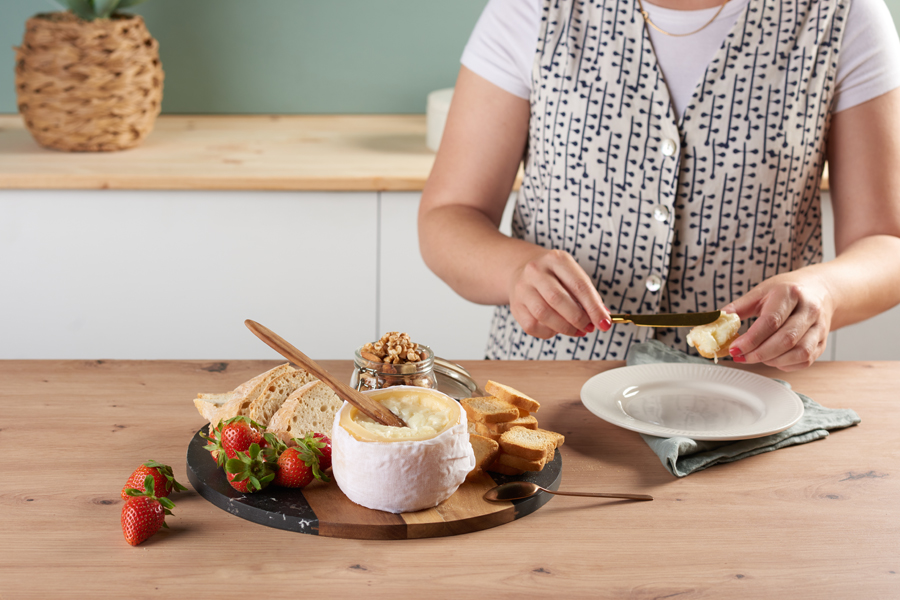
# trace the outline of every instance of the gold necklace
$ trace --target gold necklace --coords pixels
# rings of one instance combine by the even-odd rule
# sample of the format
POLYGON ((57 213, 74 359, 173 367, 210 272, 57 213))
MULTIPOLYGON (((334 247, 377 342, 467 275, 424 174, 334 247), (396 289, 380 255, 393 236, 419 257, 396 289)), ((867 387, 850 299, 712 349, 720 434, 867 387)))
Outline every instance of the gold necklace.
POLYGON ((709 21, 698 29, 687 33, 676 34, 665 31, 660 28, 651 21, 648 13, 643 8, 641 0, 638 0, 638 4, 639 10, 645 22, 659 32, 668 36, 675 37, 680 37, 692 35, 701 31, 715 21, 729 0, 724 0, 717 11, 709 21))

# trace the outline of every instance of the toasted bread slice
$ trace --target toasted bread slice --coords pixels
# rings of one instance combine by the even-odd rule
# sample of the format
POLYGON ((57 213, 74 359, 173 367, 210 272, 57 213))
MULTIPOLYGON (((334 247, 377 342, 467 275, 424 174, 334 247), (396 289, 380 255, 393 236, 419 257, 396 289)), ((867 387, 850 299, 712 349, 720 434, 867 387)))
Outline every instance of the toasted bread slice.
POLYGON ((291 394, 269 421, 267 431, 288 433, 290 437, 301 437, 308 433, 315 432, 330 434, 335 415, 342 406, 343 402, 328 385, 321 381, 315 380, 300 387, 291 394))
POLYGON ((546 463, 553 458, 549 454, 538 460, 530 460, 503 452, 501 452, 497 458, 498 463, 511 468, 526 471, 538 472, 542 470, 546 463))
POLYGON ((258 397, 249 404, 247 415, 254 421, 259 422, 263 427, 267 426, 271 418, 294 391, 309 382, 316 380, 315 376, 303 369, 297 369, 290 372, 285 373, 271 381, 263 390, 258 397))
POLYGON ((498 422, 511 421, 519 417, 518 409, 514 406, 495 397, 489 396, 483 397, 466 398, 459 400, 466 412, 468 418, 474 421, 485 423, 494 423, 498 422))
MULTIPOLYGON (((473 429, 474 433, 481 436, 486 437, 498 442, 501 434, 496 432, 492 429, 485 423, 469 421, 469 422, 473 429)), ((472 432, 470 429, 470 433, 472 432)))
POLYGON ((522 427, 513 427, 501 435, 499 442, 504 452, 529 460, 535 461, 545 459, 556 446, 557 437, 543 431, 533 430, 522 427))
POLYGON ((532 413, 538 412, 540 405, 537 401, 521 392, 509 386, 492 381, 488 381, 485 386, 485 390, 487 393, 511 404, 522 410, 532 413))
POLYGON ((555 439, 555 449, 560 447, 565 443, 565 438, 562 434, 555 432, 538 428, 537 427, 537 431, 541 432, 555 439))
POLYGON ((486 471, 493 472, 508 476, 519 475, 525 472, 520 469, 508 466, 499 462, 500 461, 496 460, 485 468, 486 471))
POLYGON ((495 434, 499 435, 507 431, 513 427, 519 426, 534 430, 538 429, 538 420, 533 416, 530 415, 525 417, 519 417, 511 421, 486 424, 487 428, 495 434))
POLYGON ((469 440, 475 454, 476 462, 475 466, 469 475, 476 474, 484 469, 488 464, 492 463, 499 452, 499 443, 491 439, 475 434, 469 434, 469 440))

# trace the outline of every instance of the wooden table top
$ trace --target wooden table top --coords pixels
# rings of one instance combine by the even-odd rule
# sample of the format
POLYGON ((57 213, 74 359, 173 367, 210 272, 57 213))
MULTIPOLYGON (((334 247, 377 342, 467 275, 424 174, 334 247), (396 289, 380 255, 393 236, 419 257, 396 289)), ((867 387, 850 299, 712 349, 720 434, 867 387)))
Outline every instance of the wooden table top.
MULTIPOLYGON (((191 491, 178 495, 170 529, 133 548, 124 541, 120 525, 120 490, 131 471, 148 458, 171 464, 184 484, 187 442, 204 423, 190 401, 200 391, 225 391, 278 363, 271 361, 0 361, 0 534, 0 598, 103 596, 245 596, 253 588, 267 595, 318 597, 471 597, 646 598, 896 598, 900 589, 900 456, 900 362, 819 363, 802 372, 785 374, 766 367, 752 371, 782 378, 826 407, 855 409, 863 422, 821 440, 710 468, 681 479, 671 476, 637 434, 596 419, 578 400, 582 383, 598 372, 622 365, 617 362, 463 362, 480 384, 491 378, 512 385, 541 400, 540 425, 566 434, 561 489, 650 493, 653 503, 557 497, 535 513, 496 528, 453 537, 395 541, 350 540, 299 534, 257 525, 224 512, 191 491)), ((322 361, 325 367, 341 377, 349 377, 350 361, 322 361)))

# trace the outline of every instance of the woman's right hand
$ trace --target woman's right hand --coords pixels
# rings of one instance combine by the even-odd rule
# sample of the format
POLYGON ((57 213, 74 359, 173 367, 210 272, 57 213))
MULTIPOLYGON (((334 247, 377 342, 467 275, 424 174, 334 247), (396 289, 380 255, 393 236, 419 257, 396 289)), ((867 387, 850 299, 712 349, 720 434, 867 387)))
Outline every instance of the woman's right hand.
POLYGON ((538 338, 545 339, 561 334, 571 336, 582 336, 598 328, 607 332, 611 326, 610 316, 591 280, 570 254, 561 250, 550 250, 536 247, 538 251, 513 272, 509 287, 509 301, 511 312, 526 333, 538 338))

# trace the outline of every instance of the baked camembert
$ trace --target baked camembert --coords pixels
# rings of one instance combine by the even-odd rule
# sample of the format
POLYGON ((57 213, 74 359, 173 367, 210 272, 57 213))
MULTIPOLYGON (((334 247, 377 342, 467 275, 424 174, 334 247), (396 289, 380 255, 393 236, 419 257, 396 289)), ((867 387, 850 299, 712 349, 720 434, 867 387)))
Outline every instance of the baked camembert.
POLYGON ((433 507, 453 495, 475 465, 475 457, 468 438, 466 414, 455 400, 436 390, 409 386, 398 386, 365 393, 373 399, 382 403, 405 421, 409 427, 401 428, 380 425, 346 402, 337 414, 332 429, 333 461, 332 470, 337 484, 350 500, 365 507, 395 513, 411 512, 433 507))

